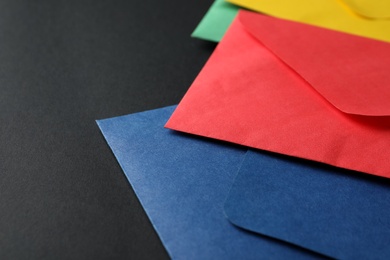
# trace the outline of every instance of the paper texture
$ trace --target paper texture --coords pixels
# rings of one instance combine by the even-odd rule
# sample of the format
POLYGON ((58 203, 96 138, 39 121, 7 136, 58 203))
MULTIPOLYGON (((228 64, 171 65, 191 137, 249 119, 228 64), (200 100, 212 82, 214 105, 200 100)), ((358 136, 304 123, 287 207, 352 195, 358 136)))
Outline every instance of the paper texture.
POLYGON ((262 258, 283 259, 311 259, 320 257, 307 251, 283 242, 246 232, 233 226, 226 218, 223 211, 223 204, 225 200, 244 155, 245 149, 182 134, 162 128, 164 124, 173 111, 174 106, 161 109, 98 121, 98 125, 127 177, 169 254, 174 259, 258 259, 262 258))
POLYGON ((388 259, 390 255, 390 234, 388 217, 390 213, 390 180, 363 174, 358 174, 328 166, 288 157, 248 151, 225 204, 225 211, 229 219, 235 224, 243 228, 269 236, 278 238, 324 254, 337 259, 388 259))
POLYGON ((390 178, 389 162, 390 154, 390 121, 388 116, 389 102, 388 73, 387 73, 390 45, 382 42, 336 32, 240 10, 239 15, 200 73, 166 125, 172 129, 231 142, 247 146, 317 161, 340 167, 390 178), (369 53, 377 53, 374 57, 369 53), (320 35, 333 38, 325 38, 320 35))
POLYGON ((390 41, 390 19, 372 19, 375 18, 389 18, 389 1, 383 1, 379 0, 373 1, 347 0, 294 0, 290 1, 278 0, 228 0, 228 2, 259 12, 262 12, 269 15, 294 21, 306 23, 322 27, 385 41, 390 41))
POLYGON ((218 42, 220 41, 236 15, 237 15, 239 9, 238 7, 223 0, 216 0, 212 5, 194 31, 191 36, 193 37, 211 41, 218 42))

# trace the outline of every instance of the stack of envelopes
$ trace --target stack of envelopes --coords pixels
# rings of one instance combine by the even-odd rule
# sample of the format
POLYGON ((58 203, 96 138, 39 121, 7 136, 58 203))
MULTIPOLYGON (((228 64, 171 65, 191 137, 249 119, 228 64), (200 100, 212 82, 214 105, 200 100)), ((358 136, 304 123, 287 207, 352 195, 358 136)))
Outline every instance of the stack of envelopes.
POLYGON ((135 191, 168 252, 172 258, 187 259, 312 259, 322 258, 355 259, 390 259, 390 137, 390 3, 384 1, 334 0, 298 0, 290 1, 272 0, 229 0, 229 2, 266 14, 251 12, 225 2, 216 0, 192 36, 220 42, 179 105, 98 121, 98 125, 135 191))

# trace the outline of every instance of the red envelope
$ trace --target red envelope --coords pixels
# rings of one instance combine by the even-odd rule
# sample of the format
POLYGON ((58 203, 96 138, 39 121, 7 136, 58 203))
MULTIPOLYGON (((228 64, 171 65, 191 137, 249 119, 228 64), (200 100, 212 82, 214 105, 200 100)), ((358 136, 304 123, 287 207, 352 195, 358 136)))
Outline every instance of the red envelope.
POLYGON ((241 11, 167 123, 166 128, 218 139, 256 148, 317 161, 340 167, 390 178, 390 44, 383 42, 266 16, 246 11, 241 11))

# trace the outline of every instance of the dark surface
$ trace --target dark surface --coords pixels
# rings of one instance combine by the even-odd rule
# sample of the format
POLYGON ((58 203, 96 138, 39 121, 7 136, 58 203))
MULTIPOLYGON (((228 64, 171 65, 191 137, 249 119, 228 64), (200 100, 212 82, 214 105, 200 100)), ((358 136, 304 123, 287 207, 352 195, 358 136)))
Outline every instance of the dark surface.
POLYGON ((213 50, 214 45, 189 38, 191 33, 211 3, 211 0, 173 1, 144 0, 114 1, 25 1, 0 1, 0 222, 0 259, 120 259, 169 258, 98 128, 94 120, 177 104, 213 50))

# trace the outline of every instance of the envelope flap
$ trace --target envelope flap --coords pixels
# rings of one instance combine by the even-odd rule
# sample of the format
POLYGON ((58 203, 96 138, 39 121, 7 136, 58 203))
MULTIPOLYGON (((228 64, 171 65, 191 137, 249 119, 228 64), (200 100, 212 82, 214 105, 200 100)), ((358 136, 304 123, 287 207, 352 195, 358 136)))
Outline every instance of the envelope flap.
POLYGON ((350 9, 357 14, 364 17, 372 19, 389 19, 390 17, 390 1, 386 0, 369 0, 371 1, 363 0, 343 0, 340 2, 342 2, 350 9))
POLYGON ((390 204, 390 180, 366 175, 353 173, 340 169, 307 161, 249 150, 246 155, 225 203, 224 210, 228 219, 235 225, 253 232, 283 240, 337 259, 389 259, 390 255, 390 233, 388 215, 390 204))
POLYGON ((390 65, 390 44, 383 42, 308 25, 260 15, 246 11, 240 11, 239 19, 244 28, 261 43, 304 79, 329 102, 344 113, 369 116, 390 116, 390 75, 389 71, 390 65))

